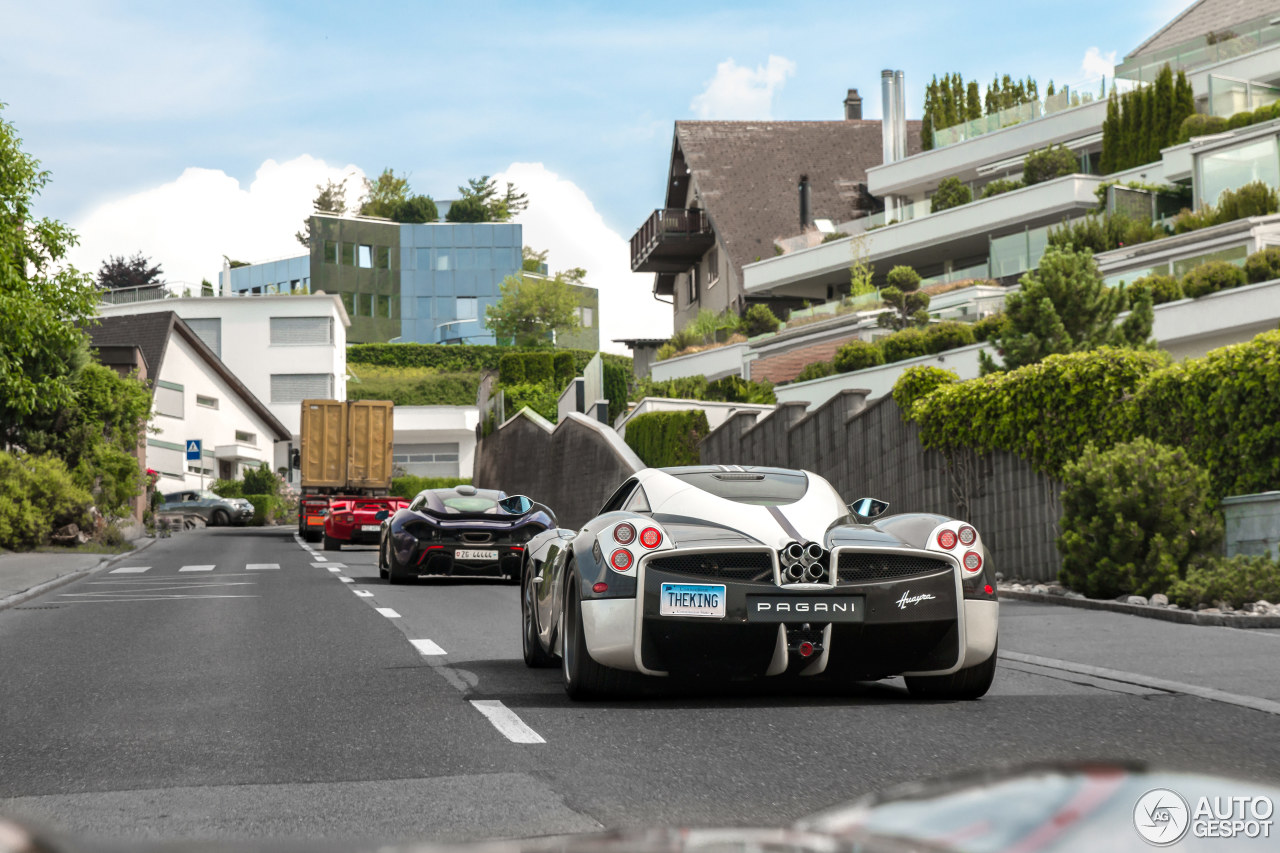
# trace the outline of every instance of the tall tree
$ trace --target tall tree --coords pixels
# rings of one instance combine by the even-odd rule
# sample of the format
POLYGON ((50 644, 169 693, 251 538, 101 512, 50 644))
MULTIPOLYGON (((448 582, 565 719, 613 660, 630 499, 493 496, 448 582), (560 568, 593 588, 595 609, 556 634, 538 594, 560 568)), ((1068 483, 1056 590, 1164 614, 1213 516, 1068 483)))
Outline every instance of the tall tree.
POLYGON ((397 176, 392 168, 387 168, 372 182, 367 177, 364 181, 364 192, 359 211, 361 215, 391 218, 397 207, 409 199, 410 191, 408 176, 397 176))
POLYGON ((537 251, 528 246, 522 246, 522 270, 528 272, 541 273, 545 267, 548 254, 548 250, 537 251))
MULTIPOLYGON (((316 184, 317 195, 313 200, 313 210, 317 213, 326 213, 340 216, 347 211, 346 196, 346 177, 336 183, 331 177, 325 184, 316 184)), ((304 246, 310 247, 310 216, 303 222, 303 230, 295 233, 295 238, 304 246)))
POLYGON ((507 183, 504 191, 499 191, 496 181, 487 175, 474 179, 469 179, 466 185, 458 187, 460 199, 451 205, 446 217, 449 222, 507 222, 516 214, 526 209, 528 204, 527 194, 518 191, 512 182, 507 183))
POLYGON ((499 339, 510 339, 518 346, 542 346, 552 342, 555 335, 578 328, 581 324, 576 314, 578 301, 570 285, 580 283, 585 274, 584 270, 577 268, 557 273, 552 279, 538 276, 514 275, 506 277, 500 286, 501 300, 486 308, 486 325, 499 339))
POLYGON ((141 287, 162 284, 163 270, 159 264, 154 264, 139 251, 127 259, 123 256, 111 256, 103 262, 97 275, 98 286, 106 291, 130 287, 141 287))
POLYGON ((1014 369, 1040 361, 1049 355, 1095 349, 1102 346, 1144 347, 1148 345, 1153 319, 1150 290, 1140 290, 1127 317, 1117 325, 1115 320, 1128 306, 1124 289, 1105 286, 1090 252, 1052 246, 1041 259, 1038 269, 1022 276, 1020 291, 1006 297, 1005 312, 1007 321, 995 340, 1004 363, 1000 366, 984 352, 981 356, 983 373, 1014 369))
POLYGON ((1100 162, 1100 168, 1103 174, 1110 174, 1117 170, 1117 148, 1120 132, 1120 104, 1116 91, 1113 89, 1108 99, 1106 114, 1103 125, 1103 141, 1100 162))

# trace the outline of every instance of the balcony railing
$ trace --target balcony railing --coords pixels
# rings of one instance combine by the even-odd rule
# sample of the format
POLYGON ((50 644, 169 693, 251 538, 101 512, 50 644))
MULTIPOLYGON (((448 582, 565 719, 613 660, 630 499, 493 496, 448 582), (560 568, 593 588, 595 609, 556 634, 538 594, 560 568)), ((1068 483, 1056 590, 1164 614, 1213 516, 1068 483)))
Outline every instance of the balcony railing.
POLYGON ((1214 38, 1211 44, 1207 36, 1201 35, 1182 43, 1130 59, 1115 68, 1116 77, 1149 83, 1153 82, 1166 62, 1173 71, 1188 70, 1241 56, 1280 43, 1280 25, 1271 14, 1241 25, 1210 34, 1214 38))
POLYGON ((202 285, 179 282, 171 282, 131 287, 101 290, 98 295, 101 302, 107 304, 130 304, 179 297, 210 297, 218 295, 216 289, 209 293, 203 292, 202 285))
POLYGON ((631 237, 631 263, 633 272, 675 273, 688 268, 714 244, 714 233, 703 210, 695 209, 657 209, 631 237))

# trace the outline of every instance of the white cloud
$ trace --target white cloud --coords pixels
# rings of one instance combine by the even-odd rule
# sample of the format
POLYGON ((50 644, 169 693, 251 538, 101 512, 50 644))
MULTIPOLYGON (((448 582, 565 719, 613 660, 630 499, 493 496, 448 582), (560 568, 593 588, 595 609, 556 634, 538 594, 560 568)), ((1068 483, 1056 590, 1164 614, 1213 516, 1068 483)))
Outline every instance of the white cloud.
POLYGON ((247 188, 221 170, 188 168, 176 180, 101 205, 73 222, 82 242, 71 254, 71 260, 79 269, 93 273, 109 255, 130 255, 138 251, 162 266, 166 281, 196 283, 206 277, 215 282, 224 254, 236 259, 255 262, 302 254, 305 250, 293 237, 310 211, 317 184, 347 177, 348 200, 354 202, 362 189, 363 173, 355 167, 336 168, 306 154, 280 164, 271 159, 263 163, 247 188))
POLYGON ((1103 54, 1097 46, 1087 49, 1081 64, 1081 70, 1087 79, 1094 79, 1104 76, 1110 78, 1113 74, 1116 61, 1117 51, 1113 50, 1103 54))
POLYGON ((613 342, 614 338, 669 337, 673 326, 672 310, 669 304, 654 300, 652 293, 652 275, 631 273, 629 242, 606 224, 586 194, 577 185, 549 170, 541 163, 514 163, 494 177, 500 184, 510 181, 529 196, 529 208, 517 216, 517 220, 523 227, 523 243, 537 250, 548 250, 548 267, 553 271, 577 267, 586 268, 586 282, 600 292, 600 343, 603 350, 628 354, 627 348, 613 342))
POLYGON ((690 107, 701 119, 766 119, 770 117, 774 96, 783 86, 787 78, 796 72, 796 64, 785 57, 770 55, 766 64, 753 69, 739 65, 731 58, 718 64, 715 75, 707 84, 703 92, 694 97, 690 107))

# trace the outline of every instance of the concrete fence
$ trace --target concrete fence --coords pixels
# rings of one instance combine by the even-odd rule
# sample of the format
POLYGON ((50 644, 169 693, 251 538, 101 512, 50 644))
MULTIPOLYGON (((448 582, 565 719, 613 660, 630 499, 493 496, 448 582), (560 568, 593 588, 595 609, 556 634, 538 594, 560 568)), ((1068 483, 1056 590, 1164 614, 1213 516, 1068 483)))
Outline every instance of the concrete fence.
POLYGON ((845 390, 808 414, 803 403, 780 403, 773 414, 761 418, 754 412, 737 413, 706 437, 700 447, 703 464, 769 465, 810 470, 828 479, 848 502, 867 495, 889 501, 892 512, 928 511, 947 514, 970 521, 983 535, 993 566, 1007 576, 1044 580, 1055 578, 1061 563, 1055 546, 1061 512, 1059 484, 1034 470, 1028 462, 1008 453, 979 454, 963 451, 948 457, 920 446, 918 426, 905 421, 891 396, 867 404, 865 390, 845 390))

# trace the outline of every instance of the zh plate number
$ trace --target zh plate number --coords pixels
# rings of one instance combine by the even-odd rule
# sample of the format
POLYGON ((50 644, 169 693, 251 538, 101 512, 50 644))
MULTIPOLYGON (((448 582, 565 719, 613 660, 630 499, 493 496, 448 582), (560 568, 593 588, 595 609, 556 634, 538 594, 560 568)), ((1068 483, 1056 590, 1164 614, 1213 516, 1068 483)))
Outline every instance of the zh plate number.
POLYGON ((454 556, 458 560, 494 561, 498 559, 498 550, 456 549, 454 556))

